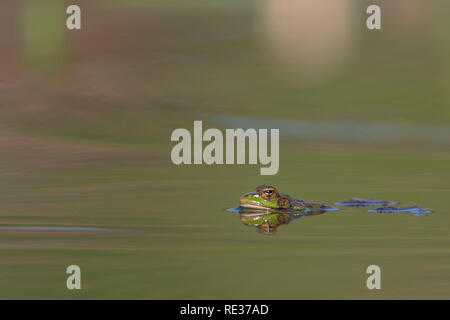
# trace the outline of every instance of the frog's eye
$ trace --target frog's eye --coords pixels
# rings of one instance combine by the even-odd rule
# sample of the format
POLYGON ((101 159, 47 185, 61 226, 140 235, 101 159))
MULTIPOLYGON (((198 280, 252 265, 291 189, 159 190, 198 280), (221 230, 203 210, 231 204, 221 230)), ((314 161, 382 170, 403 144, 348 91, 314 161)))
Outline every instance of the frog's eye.
POLYGON ((275 193, 274 189, 264 189, 262 193, 262 197, 267 200, 270 200, 275 197, 275 193))

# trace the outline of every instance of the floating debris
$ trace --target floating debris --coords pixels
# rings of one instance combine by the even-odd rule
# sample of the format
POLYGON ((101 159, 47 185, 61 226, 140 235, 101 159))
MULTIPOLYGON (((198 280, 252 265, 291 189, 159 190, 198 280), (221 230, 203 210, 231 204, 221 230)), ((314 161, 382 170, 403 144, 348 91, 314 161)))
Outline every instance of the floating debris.
POLYGON ((338 205, 350 207, 357 207, 378 206, 388 206, 397 204, 397 202, 392 201, 373 199, 357 198, 353 198, 350 200, 340 202, 336 202, 333 204, 338 205))
POLYGON ((415 216, 423 216, 423 215, 431 213, 432 211, 428 209, 417 206, 411 206, 409 207, 383 207, 371 209, 367 210, 367 212, 388 213, 405 212, 414 213, 415 216))

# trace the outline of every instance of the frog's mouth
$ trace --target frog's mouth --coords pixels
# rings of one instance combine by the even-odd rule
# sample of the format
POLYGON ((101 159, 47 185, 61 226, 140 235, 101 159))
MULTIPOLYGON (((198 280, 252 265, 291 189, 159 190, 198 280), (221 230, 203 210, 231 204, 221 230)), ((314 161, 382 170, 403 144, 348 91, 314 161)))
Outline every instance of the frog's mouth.
POLYGON ((262 204, 256 204, 242 203, 241 201, 240 206, 246 208, 264 209, 270 209, 266 207, 262 204))
POLYGON ((268 207, 264 205, 264 201, 260 201, 262 200, 259 194, 253 193, 247 193, 240 198, 240 207, 246 208, 263 209, 267 208, 268 207))

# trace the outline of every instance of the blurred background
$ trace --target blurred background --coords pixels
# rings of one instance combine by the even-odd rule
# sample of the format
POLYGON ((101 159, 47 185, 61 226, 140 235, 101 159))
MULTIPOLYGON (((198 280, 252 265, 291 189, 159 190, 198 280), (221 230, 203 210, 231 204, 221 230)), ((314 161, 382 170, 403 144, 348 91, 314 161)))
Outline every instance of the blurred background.
POLYGON ((75 1, 81 8, 81 31, 65 29, 67 0, 3 0, 0 4, 0 294, 0 298, 188 299, 393 299, 450 299, 450 239, 449 235, 450 175, 450 2, 441 0, 356 1, 270 0, 115 0, 75 1), (176 128, 192 129, 194 120, 203 120, 204 128, 271 127, 281 129, 280 170, 276 176, 259 176, 259 166, 176 166, 170 161, 171 133, 176 128), (382 215, 352 208, 306 218, 281 227, 275 235, 267 236, 241 224, 237 215, 223 210, 237 205, 240 196, 261 184, 273 184, 282 192, 310 201, 333 202, 359 196, 399 201, 401 205, 419 205, 436 211, 425 218, 402 214, 382 215), (66 268, 73 263, 82 269, 82 291, 66 290, 66 268), (367 290, 365 269, 375 263, 382 269, 382 290, 367 290), (380 5, 382 30, 370 31, 366 27, 368 4, 380 5), (104 228, 110 231, 63 230, 56 227, 104 228))

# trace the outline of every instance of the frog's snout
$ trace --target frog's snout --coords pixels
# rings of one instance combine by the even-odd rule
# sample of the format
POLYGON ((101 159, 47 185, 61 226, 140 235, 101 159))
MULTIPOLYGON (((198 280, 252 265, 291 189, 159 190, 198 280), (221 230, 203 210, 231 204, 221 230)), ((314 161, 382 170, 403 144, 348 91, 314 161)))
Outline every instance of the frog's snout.
POLYGON ((244 194, 244 195, 240 197, 240 202, 241 204, 246 203, 250 202, 249 201, 249 196, 248 194, 244 194))
POLYGON ((241 196, 240 201, 240 205, 247 206, 258 206, 260 203, 259 195, 254 193, 248 193, 241 196))

